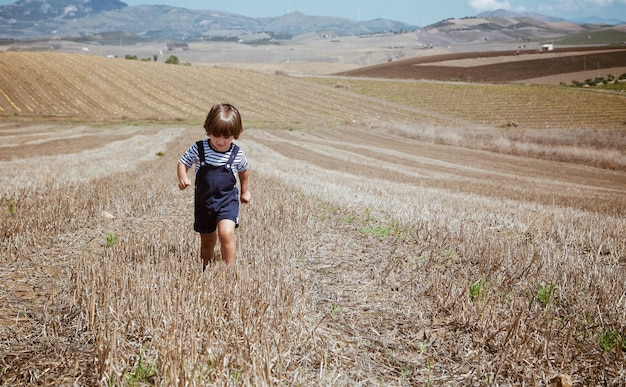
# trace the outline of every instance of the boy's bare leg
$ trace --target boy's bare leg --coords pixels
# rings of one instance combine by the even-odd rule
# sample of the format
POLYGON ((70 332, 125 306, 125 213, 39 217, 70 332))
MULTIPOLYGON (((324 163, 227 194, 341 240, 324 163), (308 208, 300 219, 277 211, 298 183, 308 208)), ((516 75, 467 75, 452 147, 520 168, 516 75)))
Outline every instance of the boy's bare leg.
POLYGON ((214 260, 214 254, 215 248, 217 241, 217 231, 210 233, 200 233, 201 241, 201 250, 200 254, 203 262, 203 272, 208 264, 208 263, 214 260))
POLYGON ((222 258, 228 266, 234 266, 235 262, 236 247, 235 240, 235 229, 236 225, 234 221, 226 219, 222 219, 224 220, 219 221, 217 226, 218 228, 217 232, 219 238, 222 258))

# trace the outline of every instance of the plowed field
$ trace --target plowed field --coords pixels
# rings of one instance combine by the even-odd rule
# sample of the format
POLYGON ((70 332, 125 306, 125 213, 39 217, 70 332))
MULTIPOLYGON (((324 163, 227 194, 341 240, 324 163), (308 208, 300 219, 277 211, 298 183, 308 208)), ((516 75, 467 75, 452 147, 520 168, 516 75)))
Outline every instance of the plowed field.
MULTIPOLYGON (((517 82, 530 79, 582 72, 594 70, 598 77, 613 73, 615 68, 626 69, 626 49, 622 47, 608 48, 603 46, 595 48, 559 49, 548 52, 539 52, 534 50, 464 53, 437 55, 408 59, 342 72, 336 75, 380 78, 450 81, 493 83, 517 82)), ((576 80, 583 81, 584 79, 571 78, 566 83, 576 80)))

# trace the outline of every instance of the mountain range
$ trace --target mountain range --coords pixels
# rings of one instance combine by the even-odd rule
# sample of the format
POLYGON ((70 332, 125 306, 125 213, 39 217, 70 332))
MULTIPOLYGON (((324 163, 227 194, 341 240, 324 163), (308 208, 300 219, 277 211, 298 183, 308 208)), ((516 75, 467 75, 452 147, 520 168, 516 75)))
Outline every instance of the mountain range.
POLYGON ((588 29, 607 28, 611 26, 604 23, 591 25, 579 24, 538 14, 516 13, 505 11, 497 11, 460 19, 447 19, 429 26, 418 26, 382 18, 366 21, 360 21, 328 16, 311 16, 296 12, 277 17, 253 18, 216 10, 195 10, 159 5, 130 6, 118 0, 21 0, 9 5, 0 6, 0 40, 24 40, 42 38, 86 37, 91 35, 115 32, 122 32, 141 38, 161 38, 173 40, 184 40, 224 38, 263 33, 269 37, 296 35, 314 32, 332 36, 359 35, 382 33, 395 33, 419 30, 432 31, 445 31, 451 34, 474 31, 491 32, 498 31, 502 38, 525 38, 530 34, 548 35, 563 32, 579 32, 588 29))
POLYGON ((270 32, 296 35, 311 32, 327 31, 336 35, 348 35, 410 30, 418 27, 405 23, 381 18, 373 20, 359 22, 344 18, 321 16, 310 16, 295 12, 278 17, 260 18, 253 18, 216 10, 195 10, 159 5, 130 6, 118 0, 22 0, 12 4, 0 7, 0 39, 29 39, 56 36, 60 37, 83 36, 112 31, 124 31, 140 37, 151 38, 156 37, 174 39, 196 39, 209 36, 236 36, 249 33, 270 32))

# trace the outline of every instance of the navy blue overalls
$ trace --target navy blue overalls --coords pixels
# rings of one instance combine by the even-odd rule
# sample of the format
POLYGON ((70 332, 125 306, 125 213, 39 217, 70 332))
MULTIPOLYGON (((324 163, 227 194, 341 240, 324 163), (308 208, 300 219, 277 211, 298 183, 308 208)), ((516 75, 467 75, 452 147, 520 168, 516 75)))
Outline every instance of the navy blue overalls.
POLYGON ((206 163, 203 141, 198 141, 197 144, 200 160, 200 166, 196 174, 195 183, 195 215, 194 230, 201 233, 210 233, 216 230, 217 224, 220 220, 227 219, 232 219, 238 227, 239 198, 238 191, 236 185, 236 179, 232 171, 231 167, 239 150, 238 146, 234 144, 228 161, 225 165, 219 166, 214 166, 206 163))

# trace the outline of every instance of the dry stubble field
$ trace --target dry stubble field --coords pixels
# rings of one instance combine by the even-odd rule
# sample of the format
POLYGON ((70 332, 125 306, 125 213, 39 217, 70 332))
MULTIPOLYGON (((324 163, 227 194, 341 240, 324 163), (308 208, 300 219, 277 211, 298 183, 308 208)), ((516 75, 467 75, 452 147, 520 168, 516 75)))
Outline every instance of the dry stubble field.
POLYGON ((1 53, 0 194, 0 380, 3 385, 27 384, 294 385, 546 385, 558 374, 578 385, 621 385, 626 381, 623 340, 626 335, 626 134, 623 117, 605 118, 624 106, 623 96, 566 89, 394 82, 383 81, 299 79, 226 69, 171 66, 73 55, 1 53), (192 192, 176 189, 175 164, 183 150, 202 135, 200 123, 210 104, 226 100, 240 107, 248 128, 241 140, 252 162, 252 203, 242 208, 236 271, 217 265, 202 275, 198 255, 199 242, 192 230, 192 192), (545 108, 521 121, 512 114, 520 107, 505 96, 514 92, 545 108), (576 97, 599 106, 572 120, 561 114, 576 97), (449 109, 449 100, 466 102, 464 114, 449 109), (481 101, 493 91, 499 98, 481 101))

